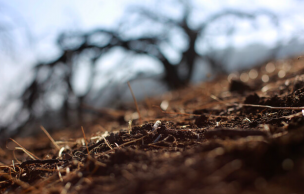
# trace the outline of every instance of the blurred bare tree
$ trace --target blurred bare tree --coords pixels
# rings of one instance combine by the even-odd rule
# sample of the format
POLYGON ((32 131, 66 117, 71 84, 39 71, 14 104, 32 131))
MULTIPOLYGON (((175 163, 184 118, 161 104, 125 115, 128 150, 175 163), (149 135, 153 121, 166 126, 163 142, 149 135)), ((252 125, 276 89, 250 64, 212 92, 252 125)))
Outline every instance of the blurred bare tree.
MULTIPOLYGON (((69 110, 74 110, 78 116, 76 120, 81 122, 84 104, 89 94, 93 92, 92 87, 95 81, 97 61, 108 53, 113 49, 118 47, 133 54, 145 55, 157 60, 164 68, 164 74, 163 81, 167 84, 169 88, 178 88, 186 86, 189 84, 197 58, 202 58, 207 61, 211 69, 215 72, 225 72, 224 63, 213 56, 207 54, 197 52, 197 43, 199 39, 204 39, 209 25, 219 22, 221 25, 225 25, 225 20, 231 17, 238 19, 254 21, 259 15, 264 15, 270 18, 274 24, 278 23, 277 17, 272 13, 266 10, 259 10, 250 13, 238 10, 224 10, 210 15, 193 28, 190 24, 190 17, 192 10, 191 5, 186 1, 180 1, 183 8, 182 17, 178 19, 174 19, 164 15, 159 14, 156 10, 152 10, 142 7, 132 7, 131 12, 136 15, 142 20, 150 21, 162 26, 162 30, 156 33, 144 34, 134 37, 126 35, 126 30, 122 28, 111 30, 100 28, 88 32, 68 33, 63 33, 58 36, 58 46, 62 52, 58 58, 50 62, 37 64, 34 69, 35 75, 32 81, 24 90, 20 98, 22 105, 21 110, 17 113, 16 118, 26 115, 27 119, 18 125, 16 132, 18 132, 30 123, 36 120, 48 110, 45 100, 47 96, 54 92, 60 94, 62 98, 61 113, 67 125, 75 120, 71 121, 69 114, 69 110), (163 45, 172 43, 172 34, 174 30, 178 30, 182 33, 187 44, 186 48, 180 52, 180 59, 177 63, 171 61, 165 53, 162 47, 163 45), (78 65, 81 58, 85 58, 89 63, 90 75, 86 81, 87 84, 86 91, 81 94, 76 93, 72 80, 75 76, 78 65), (183 71, 178 71, 182 65, 183 71)), ((230 35, 237 30, 235 26, 231 25, 226 27, 222 33, 230 35)), ((3 127, 2 130, 6 130, 13 127, 8 125, 3 127)), ((121 22, 126 24, 126 16, 121 22)), ((142 22, 136 21, 138 25, 142 22)))

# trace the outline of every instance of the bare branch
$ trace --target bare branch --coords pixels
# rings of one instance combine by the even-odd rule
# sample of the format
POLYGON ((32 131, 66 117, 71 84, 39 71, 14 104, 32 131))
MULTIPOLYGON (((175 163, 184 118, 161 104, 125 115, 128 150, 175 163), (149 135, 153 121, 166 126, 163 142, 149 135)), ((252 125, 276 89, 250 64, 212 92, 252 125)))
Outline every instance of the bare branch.
POLYGON ((198 29, 201 34, 204 30, 205 30, 207 26, 215 21, 224 17, 231 16, 235 16, 235 17, 247 19, 251 20, 261 15, 265 15, 271 18, 274 24, 277 25, 278 25, 278 20, 277 16, 273 13, 267 10, 260 10, 250 13, 242 11, 229 9, 230 10, 225 10, 218 13, 214 14, 210 16, 200 25, 198 29))

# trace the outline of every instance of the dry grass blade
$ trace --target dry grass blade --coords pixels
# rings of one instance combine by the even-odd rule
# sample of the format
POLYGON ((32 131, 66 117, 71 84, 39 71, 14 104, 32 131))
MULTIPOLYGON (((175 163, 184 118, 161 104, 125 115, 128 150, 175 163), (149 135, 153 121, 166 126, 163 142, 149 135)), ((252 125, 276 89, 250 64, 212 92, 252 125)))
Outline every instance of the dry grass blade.
POLYGON ((88 153, 90 153, 88 148, 88 144, 87 141, 83 127, 81 127, 84 138, 86 146, 87 152, 88 153))
POLYGON ((137 101, 134 94, 130 84, 128 81, 128 86, 132 95, 136 108, 139 116, 139 122, 141 125, 142 121, 141 116, 138 106, 137 101))
POLYGON ((41 130, 43 130, 43 131, 48 137, 51 141, 57 150, 60 150, 60 148, 51 136, 43 126, 40 126, 41 130))
POLYGON ((14 139, 10 138, 10 140, 11 140, 19 146, 20 146, 25 153, 30 157, 35 160, 35 159, 40 160, 40 158, 36 156, 32 153, 30 152, 26 149, 20 144, 16 141, 14 139))
POLYGON ((58 175, 60 179, 61 182, 63 182, 63 179, 59 168, 57 164, 56 166, 58 173, 58 175))
POLYGON ((267 105, 263 105, 249 104, 237 104, 240 106, 252 107, 263 108, 273 109, 282 110, 303 110, 304 108, 304 107, 275 107, 267 105))
POLYGON ((220 103, 223 104, 230 106, 233 105, 237 105, 237 103, 224 102, 224 101, 219 99, 219 98, 214 95, 210 94, 210 97, 220 103))
MULTIPOLYGON (((10 169, 10 174, 12 172, 16 173, 16 170, 15 170, 13 165, 12 167, 7 165, 3 165, 3 167, 1 164, 0 169, 10 169)), ((6 174, 5 172, 4 174, 6 174)), ((0 174, 1 174, 1 173, 0 172, 0 174)))
POLYGON ((146 135, 144 136, 134 140, 132 140, 128 142, 121 144, 120 147, 122 147, 132 143, 136 142, 145 138, 146 137, 148 136, 146 135))
POLYGON ((15 153, 16 147, 14 151, 13 149, 13 156, 16 161, 21 164, 22 162, 17 159, 17 158, 15 153))
POLYGON ((2 174, 1 175, 1 176, 8 180, 9 180, 17 184, 23 188, 23 189, 27 189, 31 188, 29 184, 20 180, 21 179, 17 179, 9 175, 9 174, 4 173, 2 174))
POLYGON ((216 100, 221 103, 228 105, 233 105, 240 106, 251 107, 264 108, 280 110, 303 110, 304 108, 304 107, 275 107, 267 105, 263 105, 251 104, 233 103, 228 103, 223 101, 219 99, 215 96, 214 95, 210 95, 210 97, 216 100))
MULTIPOLYGON (((15 147, 15 148, 14 152, 15 150, 20 150, 27 154, 28 156, 34 160, 35 160, 37 159, 28 152, 28 151, 21 147, 15 147)), ((14 155, 14 156, 17 162, 18 161, 20 163, 22 163, 18 160, 17 159, 15 155, 15 152, 14 155)))
POLYGON ((120 147, 116 147, 110 150, 104 152, 101 154, 106 154, 118 149, 120 149, 120 148, 133 143, 141 140, 145 138, 146 137, 148 136, 146 135, 144 136, 143 136, 137 139, 129 141, 120 145, 118 146, 120 147))
POLYGON ((301 116, 304 114, 301 112, 293 114, 286 116, 282 116, 282 118, 291 119, 295 117, 301 116))
POLYGON ((107 139, 103 136, 102 137, 104 140, 107 146, 112 150, 113 149, 111 145, 109 143, 107 139))

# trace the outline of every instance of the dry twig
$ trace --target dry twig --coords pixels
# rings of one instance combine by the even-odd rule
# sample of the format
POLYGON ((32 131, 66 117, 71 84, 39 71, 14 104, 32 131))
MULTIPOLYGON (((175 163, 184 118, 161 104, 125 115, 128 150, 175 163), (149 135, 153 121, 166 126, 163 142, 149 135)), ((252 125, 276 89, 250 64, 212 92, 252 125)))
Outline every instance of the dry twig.
POLYGON ((10 140, 11 140, 23 149, 20 150, 22 150, 30 157, 34 160, 36 160, 34 159, 40 160, 40 158, 36 156, 32 153, 30 152, 26 149, 20 144, 16 141, 14 139, 10 138, 10 140))
POLYGON ((88 154, 89 152, 88 145, 85 134, 83 127, 81 127, 84 138, 86 146, 87 152, 88 154))
POLYGON ((43 130, 43 131, 48 137, 51 141, 57 150, 60 150, 60 148, 51 136, 43 126, 40 126, 41 130, 43 130))

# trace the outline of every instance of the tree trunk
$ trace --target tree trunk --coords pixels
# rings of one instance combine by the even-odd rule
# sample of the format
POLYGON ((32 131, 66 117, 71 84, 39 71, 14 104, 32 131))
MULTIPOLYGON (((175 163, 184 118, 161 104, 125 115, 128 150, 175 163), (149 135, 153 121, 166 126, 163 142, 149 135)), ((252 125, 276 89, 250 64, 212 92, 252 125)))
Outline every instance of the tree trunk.
POLYGON ((164 65, 165 71, 165 75, 164 79, 165 81, 171 89, 175 89, 180 88, 184 86, 186 86, 187 83, 182 80, 178 74, 177 68, 178 67, 173 65, 165 58, 162 59, 162 64, 164 65))

